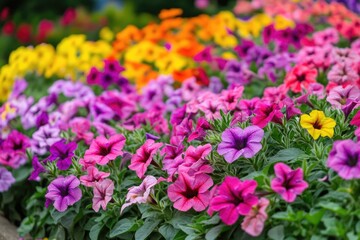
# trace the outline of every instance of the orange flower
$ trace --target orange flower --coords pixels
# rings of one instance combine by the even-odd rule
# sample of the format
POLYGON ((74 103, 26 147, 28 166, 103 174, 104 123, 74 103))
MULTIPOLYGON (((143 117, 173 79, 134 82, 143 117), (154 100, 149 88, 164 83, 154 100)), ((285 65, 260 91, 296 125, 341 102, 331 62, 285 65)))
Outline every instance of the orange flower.
POLYGON ((185 69, 187 70, 175 71, 174 71, 172 75, 173 75, 173 77, 176 82, 180 82, 181 83, 190 78, 194 76, 194 73, 192 69, 185 69))
POLYGON ((161 10, 161 11, 158 16, 160 19, 164 19, 171 18, 182 15, 183 12, 182 9, 178 8, 174 8, 170 9, 165 9, 161 10))

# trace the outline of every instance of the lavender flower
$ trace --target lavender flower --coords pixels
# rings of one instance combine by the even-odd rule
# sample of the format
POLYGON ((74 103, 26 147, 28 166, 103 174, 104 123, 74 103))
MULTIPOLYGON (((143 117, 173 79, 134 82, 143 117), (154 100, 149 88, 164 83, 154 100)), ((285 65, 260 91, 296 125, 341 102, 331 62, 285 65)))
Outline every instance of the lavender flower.
POLYGON ((355 143, 351 140, 347 139, 348 140, 343 140, 335 141, 332 149, 329 154, 327 162, 327 166, 337 172, 340 177, 347 180, 354 179, 360 179, 360 142, 355 143))
POLYGON ((70 206, 74 204, 81 199, 82 195, 81 189, 79 188, 80 182, 74 175, 71 175, 66 177, 60 176, 51 182, 48 188, 47 194, 45 195, 46 199, 46 208, 52 203, 57 211, 64 212, 70 206))
POLYGON ((10 190, 9 189, 14 182, 15 184, 15 180, 11 173, 6 168, 0 167, 0 192, 4 192, 8 190, 10 190))
POLYGON ((219 154, 224 156, 225 160, 230 163, 234 162, 237 159, 241 156, 248 158, 252 157, 262 148, 261 141, 265 132, 260 128, 256 126, 249 126, 248 128, 242 129, 238 127, 234 128, 230 128, 226 130, 222 133, 222 141, 219 145, 217 150, 219 154))
POLYGON ((43 155, 49 150, 50 146, 61 139, 59 136, 60 135, 60 131, 58 128, 49 126, 50 125, 45 125, 41 127, 40 126, 39 130, 34 133, 33 136, 32 148, 33 152, 39 155, 43 155))

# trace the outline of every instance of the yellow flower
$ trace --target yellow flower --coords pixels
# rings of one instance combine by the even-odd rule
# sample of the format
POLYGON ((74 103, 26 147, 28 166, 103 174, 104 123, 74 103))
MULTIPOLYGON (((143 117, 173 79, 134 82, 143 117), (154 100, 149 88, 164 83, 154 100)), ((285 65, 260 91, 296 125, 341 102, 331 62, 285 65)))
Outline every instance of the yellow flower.
POLYGON ((3 112, 1 114, 1 119, 4 121, 5 120, 7 115, 10 114, 12 114, 16 112, 16 108, 12 108, 10 104, 11 103, 5 103, 5 107, 3 112))
POLYGON ((323 111, 314 110, 308 114, 310 115, 306 114, 301 115, 300 119, 300 123, 301 127, 306 129, 309 133, 315 140, 319 138, 319 136, 325 137, 327 136, 331 138, 334 134, 334 128, 336 124, 335 120, 331 118, 324 115, 323 111))
POLYGON ((99 35, 101 39, 102 39, 109 42, 113 40, 114 38, 114 34, 110 29, 109 27, 103 27, 100 31, 99 35))
POLYGON ((276 15, 274 19, 274 28, 277 30, 283 30, 288 28, 292 28, 296 26, 295 25, 294 21, 291 20, 281 15, 276 15))

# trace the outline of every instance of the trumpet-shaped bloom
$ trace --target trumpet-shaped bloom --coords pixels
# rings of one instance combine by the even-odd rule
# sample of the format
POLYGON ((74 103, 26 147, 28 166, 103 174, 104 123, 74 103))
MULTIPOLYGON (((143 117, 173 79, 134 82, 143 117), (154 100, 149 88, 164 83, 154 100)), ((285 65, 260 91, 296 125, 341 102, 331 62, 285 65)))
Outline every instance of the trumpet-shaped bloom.
POLYGON ((175 208, 181 211, 187 211, 192 208, 197 212, 205 210, 208 205, 210 201, 210 193, 209 188, 213 185, 213 181, 210 176, 203 173, 198 174, 190 176, 186 173, 182 172, 174 183, 168 187, 168 196, 171 201, 174 202, 174 208, 175 208))
POLYGON ((68 207, 73 205, 82 198, 82 193, 80 187, 79 189, 80 181, 73 175, 71 175, 66 177, 60 176, 51 182, 49 186, 48 185, 48 190, 45 196, 46 198, 46 206, 53 204, 56 210, 60 212, 65 212, 68 207))
POLYGON ((270 122, 281 123, 282 121, 281 120, 283 116, 283 114, 281 111, 279 104, 275 103, 273 103, 261 102, 257 104, 255 111, 254 110, 255 115, 252 119, 252 123, 262 128, 263 128, 270 122))
POLYGON ((247 158, 251 158, 262 148, 261 141, 265 132, 260 128, 256 126, 250 126, 242 130, 240 127, 226 129, 222 134, 222 142, 218 146, 217 150, 219 154, 224 156, 225 160, 230 163, 234 162, 237 159, 241 156, 247 158))
POLYGON ((155 141, 151 139, 149 139, 138 149, 137 149, 136 153, 132 156, 131 163, 128 168, 134 171, 135 171, 138 177, 141 178, 143 177, 146 171, 148 166, 149 166, 153 159, 153 157, 160 148, 162 145, 162 143, 155 143, 155 141))
POLYGON ((74 152, 78 145, 74 142, 69 142, 67 145, 65 139, 63 139, 53 144, 50 148, 50 155, 47 160, 53 161, 57 160, 57 167, 61 170, 67 170, 70 166, 72 162, 72 157, 74 156, 74 152))
POLYGON ((267 212, 266 214, 266 209, 270 203, 269 199, 264 198, 260 198, 258 204, 254 206, 253 207, 248 215, 245 216, 243 221, 241 225, 241 227, 244 231, 250 235, 255 237, 260 235, 264 228, 264 226, 265 222, 268 217, 267 212))
POLYGON ((153 187, 157 184, 157 180, 155 177, 151 176, 146 176, 143 181, 139 186, 134 186, 130 188, 126 198, 126 203, 122 205, 121 210, 121 214, 125 208, 133 204, 140 203, 146 203, 151 201, 151 197, 150 196, 153 192, 153 187))
POLYGON ((332 149, 329 154, 327 162, 327 166, 337 172, 340 177, 347 180, 354 179, 360 179, 360 142, 355 143, 350 139, 346 140, 335 141, 332 149))
POLYGON ((305 114, 301 115, 300 119, 300 123, 301 127, 306 129, 309 133, 315 140, 319 138, 320 136, 324 137, 328 136, 328 137, 332 138, 334 134, 334 127, 336 126, 336 122, 332 118, 326 117, 322 111, 314 110, 309 114, 305 114))
POLYGON ((119 156, 123 154, 122 149, 125 144, 126 139, 125 138, 122 134, 117 134, 112 136, 108 139, 103 136, 99 136, 95 139, 92 142, 89 149, 85 152, 84 159, 91 159, 100 165, 105 165, 110 161, 114 160, 119 156))
POLYGON ((274 167, 276 177, 271 181, 271 187, 276 193, 280 194, 283 199, 287 202, 291 202, 295 201, 296 197, 302 193, 308 186, 307 182, 303 180, 303 171, 300 167, 293 171, 289 166, 283 163, 277 163, 274 167))
POLYGON ((287 75, 284 81, 286 87, 291 89, 293 92, 297 93, 301 92, 302 89, 307 89, 310 84, 316 82, 317 72, 317 70, 306 65, 299 65, 295 67, 294 67, 291 72, 287 75))
POLYGON ((110 176, 110 173, 103 172, 99 171, 96 167, 92 166, 89 166, 87 169, 87 175, 81 176, 80 179, 81 184, 88 187, 93 187, 96 183, 101 181, 110 176))
POLYGON ((94 196, 92 201, 93 203, 92 207, 95 212, 96 212, 100 211, 99 210, 101 206, 103 210, 106 210, 106 207, 108 203, 112 198, 113 193, 114 189, 114 185, 113 181, 109 179, 106 179, 101 181, 94 184, 93 191, 94 196))
POLYGON ((34 156, 32 160, 32 162, 33 170, 28 179, 34 181, 39 181, 40 179, 39 174, 46 171, 45 167, 41 164, 37 156, 34 156))
POLYGON ((220 218, 225 224, 230 225, 234 224, 238 219, 240 215, 245 216, 249 214, 253 206, 255 206, 258 202, 258 198, 254 194, 255 190, 257 186, 257 182, 253 180, 248 180, 242 181, 235 177, 230 176, 226 176, 223 183, 217 188, 215 195, 212 199, 210 203, 210 211, 218 211, 220 218))

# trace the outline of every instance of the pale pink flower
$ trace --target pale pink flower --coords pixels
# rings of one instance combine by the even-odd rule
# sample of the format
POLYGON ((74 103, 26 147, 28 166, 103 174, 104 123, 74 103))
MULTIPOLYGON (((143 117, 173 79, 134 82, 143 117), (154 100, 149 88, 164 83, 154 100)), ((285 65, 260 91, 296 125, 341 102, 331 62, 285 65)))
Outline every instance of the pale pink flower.
POLYGON ((120 214, 121 213, 122 213, 125 208, 133 204, 151 202, 151 198, 150 195, 153 194, 153 187, 157 184, 157 180, 155 177, 151 176, 147 176, 139 186, 134 186, 130 188, 126 198, 126 203, 122 205, 120 214))
POLYGON ((356 71, 352 68, 351 63, 348 61, 344 61, 342 62, 338 62, 337 64, 332 67, 327 76, 329 80, 338 84, 350 83, 356 81, 359 77, 359 76, 356 71))
POLYGON ((356 100, 360 95, 360 91, 357 87, 350 85, 349 85, 345 87, 341 86, 333 87, 335 88, 331 89, 328 95, 327 100, 330 103, 335 107, 340 109, 342 106, 346 105, 348 99, 349 100, 356 100))
POLYGON ((103 172, 99 171, 96 167, 92 166, 89 166, 87 169, 87 175, 81 176, 80 179, 81 184, 88 187, 93 187, 97 182, 101 181, 110 176, 110 173, 103 172))
POLYGON ((94 186, 93 191, 94 196, 92 201, 93 203, 92 207, 95 212, 96 212, 100 211, 99 210, 101 206, 103 210, 106 210, 107 205, 110 201, 112 198, 113 193, 114 189, 114 185, 113 181, 109 179, 106 179, 99 182, 96 182, 94 186))
POLYGON ((241 225, 241 227, 244 231, 250 235, 255 237, 260 235, 264 228, 264 224, 268 216, 266 212, 266 209, 270 203, 268 199, 264 198, 260 198, 258 202, 255 206, 252 207, 252 209, 249 214, 245 216, 243 221, 241 225))

